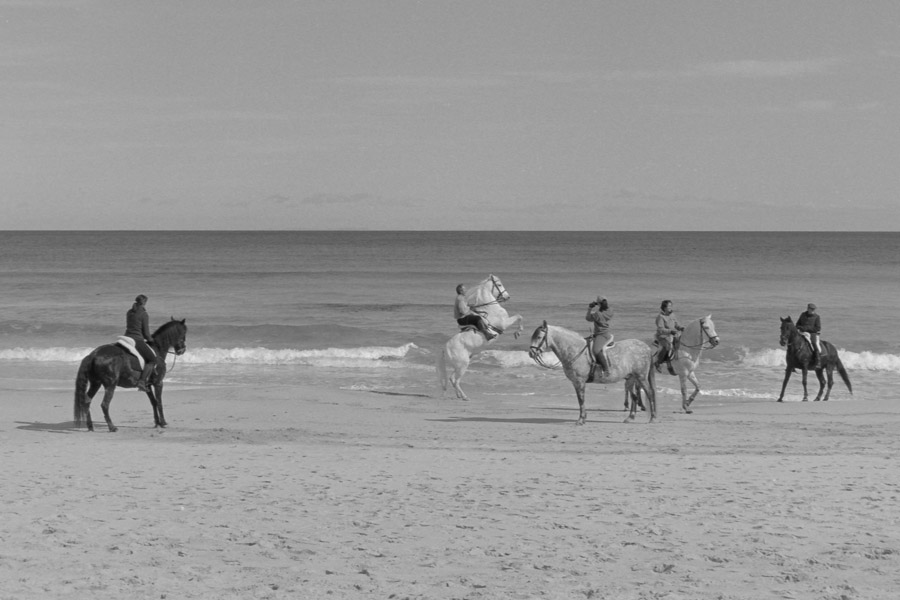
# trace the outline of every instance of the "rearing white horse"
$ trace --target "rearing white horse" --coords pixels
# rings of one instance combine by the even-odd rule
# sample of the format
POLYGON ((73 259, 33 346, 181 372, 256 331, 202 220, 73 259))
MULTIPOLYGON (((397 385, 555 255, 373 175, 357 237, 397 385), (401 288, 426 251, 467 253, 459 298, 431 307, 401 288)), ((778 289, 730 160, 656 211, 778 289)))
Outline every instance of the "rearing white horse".
MULTIPOLYGON (((471 356, 479 352, 494 340, 486 340, 483 334, 470 326, 466 326, 447 341, 438 360, 438 371, 443 391, 447 391, 448 382, 452 385, 458 399, 469 400, 459 384, 470 362, 471 356)), ((517 326, 513 337, 518 338, 523 329, 523 319, 521 315, 511 315, 500 305, 511 298, 499 278, 492 274, 479 284, 468 291, 466 295, 467 302, 476 310, 484 314, 484 318, 490 328, 501 334, 512 326, 517 326)))
POLYGON ((682 400, 682 407, 685 413, 691 414, 689 407, 701 390, 699 381, 694 372, 699 365, 702 350, 716 347, 720 341, 710 314, 707 316, 690 322, 685 328, 680 337, 680 342, 676 355, 671 361, 671 366, 674 373, 669 373, 679 377, 682 400), (693 393, 688 397, 686 384, 689 380, 695 387, 693 393))

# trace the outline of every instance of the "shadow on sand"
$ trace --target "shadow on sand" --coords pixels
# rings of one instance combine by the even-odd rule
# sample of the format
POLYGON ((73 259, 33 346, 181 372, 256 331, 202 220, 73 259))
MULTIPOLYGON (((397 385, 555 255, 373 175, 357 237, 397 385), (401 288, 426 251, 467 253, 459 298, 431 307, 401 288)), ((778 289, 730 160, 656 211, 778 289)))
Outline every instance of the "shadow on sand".
POLYGON ((69 421, 60 423, 22 422, 17 422, 17 429, 25 431, 34 431, 56 433, 73 433, 84 429, 83 427, 79 428, 74 421, 69 421))

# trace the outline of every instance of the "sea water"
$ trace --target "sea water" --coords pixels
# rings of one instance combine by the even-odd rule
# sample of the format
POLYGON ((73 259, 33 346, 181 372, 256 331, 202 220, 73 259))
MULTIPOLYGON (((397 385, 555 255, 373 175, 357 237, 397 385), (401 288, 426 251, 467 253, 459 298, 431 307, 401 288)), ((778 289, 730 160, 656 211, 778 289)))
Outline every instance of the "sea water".
MULTIPOLYGON (((569 232, 199 232, 0 232, 0 379, 32 381, 49 388, 72 387, 79 362, 92 348, 112 341, 124 331, 125 314, 138 294, 147 294, 152 330, 173 317, 188 323, 188 351, 177 359, 170 355, 167 391, 183 386, 242 386, 307 384, 439 399, 441 394, 435 363, 445 341, 458 330, 451 313, 457 284, 475 285, 492 273, 500 278, 511 296, 504 308, 524 317, 524 334, 516 340, 509 330, 474 358, 462 384, 474 401, 575 403, 571 385, 561 372, 538 367, 527 355, 531 333, 545 320, 589 335, 590 325, 583 319, 589 302, 601 293, 611 301, 615 339, 635 338, 651 342, 661 300, 672 299, 681 324, 711 314, 721 343, 703 352, 698 373, 704 393, 696 403, 768 402, 777 398, 784 372, 784 350, 778 345, 781 316, 797 318, 809 302, 817 303, 823 324, 822 338, 836 345, 855 388, 852 398, 838 377, 831 400, 854 401, 894 396, 900 368, 900 317, 895 307, 900 269, 900 233, 569 232)), ((619 405, 623 396, 621 384, 589 388, 589 407, 619 405)), ((661 400, 681 401, 677 378, 662 374, 657 380, 661 400)), ((802 397, 798 375, 789 385, 787 401, 802 397)))

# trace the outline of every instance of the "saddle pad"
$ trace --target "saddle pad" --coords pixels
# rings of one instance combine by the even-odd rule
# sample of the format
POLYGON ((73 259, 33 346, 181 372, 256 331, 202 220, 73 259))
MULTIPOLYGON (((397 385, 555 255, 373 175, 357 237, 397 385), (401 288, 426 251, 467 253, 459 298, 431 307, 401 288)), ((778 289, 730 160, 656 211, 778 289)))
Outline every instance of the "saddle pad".
POLYGON ((145 363, 144 359, 140 354, 136 348, 134 340, 132 338, 125 336, 119 336, 116 342, 116 344, 129 352, 137 358, 141 369, 143 369, 145 363))

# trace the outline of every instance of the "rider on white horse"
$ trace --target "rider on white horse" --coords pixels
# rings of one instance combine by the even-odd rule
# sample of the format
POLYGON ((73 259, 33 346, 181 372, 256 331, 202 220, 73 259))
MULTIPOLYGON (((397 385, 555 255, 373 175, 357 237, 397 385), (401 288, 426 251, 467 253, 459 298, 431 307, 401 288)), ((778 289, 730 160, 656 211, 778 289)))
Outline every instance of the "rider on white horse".
POLYGON ((685 328, 680 326, 674 314, 674 303, 670 300, 664 300, 661 304, 660 309, 660 313, 656 318, 655 324, 657 329, 655 338, 660 349, 657 358, 655 366, 659 373, 662 363, 666 361, 670 360, 670 353, 674 356, 680 334, 685 328))
POLYGON ((610 331, 610 322, 613 316, 606 298, 602 296, 598 296, 596 300, 590 303, 585 318, 586 320, 593 323, 593 334, 590 340, 590 346, 601 368, 603 378, 609 375, 609 367, 605 349, 611 342, 613 337, 610 331))
POLYGON ((476 307, 468 304, 466 296, 466 288, 464 284, 459 284, 456 288, 457 295, 454 307, 454 318, 461 327, 470 326, 474 326, 485 336, 486 340, 491 340, 498 335, 489 329, 482 313, 476 310, 476 307))

